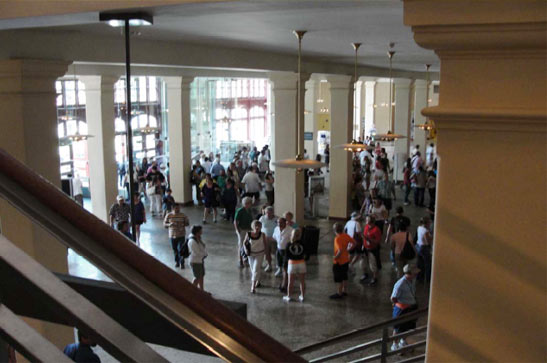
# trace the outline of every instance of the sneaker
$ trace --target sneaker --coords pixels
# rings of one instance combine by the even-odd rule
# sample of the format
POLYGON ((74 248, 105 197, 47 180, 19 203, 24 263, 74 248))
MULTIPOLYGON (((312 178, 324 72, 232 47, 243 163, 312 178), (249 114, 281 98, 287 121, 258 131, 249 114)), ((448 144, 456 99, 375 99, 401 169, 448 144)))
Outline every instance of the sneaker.
POLYGON ((361 282, 363 282, 368 279, 369 275, 368 277, 368 274, 365 273, 360 279, 361 282))
POLYGON ((280 268, 278 268, 275 273, 275 276, 281 276, 282 272, 280 268))
POLYGON ((399 350, 398 349, 398 345, 394 340, 391 346, 391 351, 399 350))
POLYGON ((180 263, 177 262, 175 265, 176 268, 180 267, 180 263))
POLYGON ((207 224, 207 222, 204 218, 204 220, 202 220, 202 224, 207 224))
POLYGON ((304 301, 304 296, 302 295, 299 296, 299 301, 302 302, 304 301))
POLYGON ((377 283, 377 279, 375 279, 373 278, 369 283, 368 285, 371 286, 375 285, 377 283))
POLYGON ((283 301, 288 302, 292 301, 291 300, 290 296, 283 296, 283 301))
POLYGON ((272 270, 271 266, 269 265, 265 267, 264 270, 266 272, 271 272, 272 270))
POLYGON ((181 263, 180 266, 181 269, 185 269, 185 267, 184 263, 181 263))
POLYGON ((344 296, 337 294, 339 293, 335 293, 335 294, 329 296, 330 299, 340 299, 344 296))

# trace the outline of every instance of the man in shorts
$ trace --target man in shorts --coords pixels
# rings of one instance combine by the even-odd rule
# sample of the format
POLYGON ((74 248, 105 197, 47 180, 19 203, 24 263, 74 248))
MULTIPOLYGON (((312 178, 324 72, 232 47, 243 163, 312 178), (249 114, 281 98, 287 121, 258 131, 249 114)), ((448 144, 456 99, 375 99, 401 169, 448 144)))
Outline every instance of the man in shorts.
POLYGON ((334 223, 333 229, 335 233, 334 248, 333 269, 334 281, 337 286, 337 292, 329 297, 332 299, 340 299, 347 295, 348 268, 350 259, 348 250, 352 248, 356 243, 354 239, 344 232, 344 225, 340 223, 334 223))

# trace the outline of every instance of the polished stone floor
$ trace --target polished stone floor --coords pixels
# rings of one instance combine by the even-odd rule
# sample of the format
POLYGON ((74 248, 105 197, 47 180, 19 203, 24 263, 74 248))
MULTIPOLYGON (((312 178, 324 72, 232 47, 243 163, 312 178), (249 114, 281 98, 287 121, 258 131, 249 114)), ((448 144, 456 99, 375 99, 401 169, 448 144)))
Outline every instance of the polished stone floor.
MULTIPOLYGON (((302 303, 298 302, 283 303, 282 295, 277 288, 281 280, 272 273, 263 273, 262 285, 253 296, 250 292, 250 272, 248 268, 240 269, 237 264, 236 253, 237 240, 232 225, 219 218, 219 223, 205 224, 203 236, 210 254, 206 261, 205 289, 216 298, 246 303, 248 308, 248 320, 267 333, 292 349, 304 346, 357 328, 364 327, 391 317, 390 293, 397 276, 389 261, 389 249, 385 246, 382 250, 383 268, 377 285, 372 287, 359 282, 360 274, 351 276, 349 286, 349 296, 341 300, 331 300, 327 297, 336 291, 332 278, 332 248, 333 241, 332 222, 321 218, 308 223, 320 228, 319 250, 316 264, 308 264, 306 300, 302 303)), ((162 226, 162 219, 150 218, 142 228, 141 248, 175 270, 172 252, 166 231, 162 226)), ((108 277, 72 251, 69 255, 70 274, 107 281, 108 277)), ((160 347, 159 351, 173 361, 207 361, 211 359, 205 357, 160 347)), ((195 206, 183 208, 183 212, 189 216, 191 224, 201 224, 202 216, 202 207, 195 206)), ((410 217, 415 228, 420 217, 425 216, 425 209, 407 205, 404 213, 410 217)), ((424 284, 417 286, 417 297, 422 307, 428 304, 428 291, 424 284)), ((333 352, 338 347, 348 347, 353 343, 349 341, 343 344, 327 348, 321 352, 333 352)), ((184 278, 191 279, 191 271, 187 269, 176 269, 184 278)), ((398 199, 394 202, 394 206, 402 205, 402 191, 397 187, 398 199)), ((368 339, 362 338, 354 343, 361 343, 381 336, 379 332, 368 339)), ((103 361, 112 361, 106 353, 100 351, 103 361)), ((315 353, 307 358, 319 355, 315 353)))

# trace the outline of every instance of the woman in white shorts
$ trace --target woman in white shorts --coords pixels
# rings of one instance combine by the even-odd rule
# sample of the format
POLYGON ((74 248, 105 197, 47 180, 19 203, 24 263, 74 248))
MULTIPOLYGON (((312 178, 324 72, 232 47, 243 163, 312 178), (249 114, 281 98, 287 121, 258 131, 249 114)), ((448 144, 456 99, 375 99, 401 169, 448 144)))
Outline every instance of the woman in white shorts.
POLYGON ((305 276, 306 272, 305 253, 303 244, 301 242, 301 238, 302 234, 301 229, 294 229, 291 236, 291 241, 286 249, 286 254, 288 261, 288 278, 287 295, 283 297, 283 301, 291 301, 291 289, 295 282, 296 277, 298 277, 300 284, 300 292, 299 301, 303 302, 305 293, 305 276))

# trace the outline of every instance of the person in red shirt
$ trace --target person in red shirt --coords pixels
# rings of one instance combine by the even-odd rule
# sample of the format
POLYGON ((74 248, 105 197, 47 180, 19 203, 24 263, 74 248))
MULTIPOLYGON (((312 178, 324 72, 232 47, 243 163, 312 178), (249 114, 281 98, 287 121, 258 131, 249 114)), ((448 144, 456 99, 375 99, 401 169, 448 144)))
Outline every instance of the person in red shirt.
MULTIPOLYGON (((370 286, 377 284, 377 279, 379 266, 381 266, 380 261, 380 244, 382 233, 376 225, 374 216, 370 215, 367 218, 367 223, 365 227, 363 232, 364 240, 363 244, 368 258, 368 263, 370 270, 372 274, 372 279, 369 283, 370 286)), ((362 281, 366 281, 366 273, 361 280, 362 281)))
POLYGON ((333 269, 334 281, 337 285, 337 292, 329 297, 332 299, 340 299, 347 295, 348 268, 350 259, 348 250, 352 248, 356 243, 354 239, 344 232, 344 225, 340 223, 335 223, 333 227, 335 234, 334 246, 333 269))

